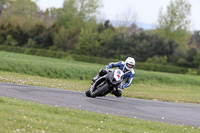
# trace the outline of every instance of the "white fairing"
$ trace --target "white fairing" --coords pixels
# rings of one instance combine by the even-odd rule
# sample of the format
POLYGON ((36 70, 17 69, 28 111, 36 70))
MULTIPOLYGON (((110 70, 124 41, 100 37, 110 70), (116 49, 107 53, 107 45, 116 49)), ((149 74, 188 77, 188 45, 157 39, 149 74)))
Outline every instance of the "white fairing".
POLYGON ((124 75, 123 71, 119 70, 121 69, 116 69, 114 72, 114 79, 117 81, 119 81, 122 77, 124 75))

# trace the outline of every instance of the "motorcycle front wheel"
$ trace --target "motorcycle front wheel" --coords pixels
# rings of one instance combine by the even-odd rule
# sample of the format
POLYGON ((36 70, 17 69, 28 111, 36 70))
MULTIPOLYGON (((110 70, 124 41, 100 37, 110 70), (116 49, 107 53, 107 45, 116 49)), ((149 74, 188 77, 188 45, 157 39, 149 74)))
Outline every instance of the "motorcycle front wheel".
POLYGON ((91 94, 90 89, 85 92, 85 93, 87 97, 91 97, 91 94))
POLYGON ((98 87, 97 85, 97 87, 93 93, 91 95, 92 98, 94 98, 98 96, 102 95, 103 92, 106 92, 109 86, 107 82, 106 81, 103 85, 98 87))

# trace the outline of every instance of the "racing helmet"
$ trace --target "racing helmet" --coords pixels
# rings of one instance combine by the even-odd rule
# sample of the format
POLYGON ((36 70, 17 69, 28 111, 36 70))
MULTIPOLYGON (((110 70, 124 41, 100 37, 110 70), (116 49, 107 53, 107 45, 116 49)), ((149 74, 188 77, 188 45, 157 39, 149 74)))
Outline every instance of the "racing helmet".
POLYGON ((135 60, 133 59, 135 58, 129 57, 125 60, 125 67, 128 71, 132 70, 135 65, 135 60))

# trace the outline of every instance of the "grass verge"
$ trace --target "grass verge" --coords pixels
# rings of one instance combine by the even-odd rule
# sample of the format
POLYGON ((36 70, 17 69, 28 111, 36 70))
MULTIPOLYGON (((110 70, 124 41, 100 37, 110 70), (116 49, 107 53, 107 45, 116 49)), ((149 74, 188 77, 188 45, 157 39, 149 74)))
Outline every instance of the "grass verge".
POLYGON ((200 129, 188 126, 179 125, 181 126, 160 123, 147 121, 124 117, 120 117, 108 115, 89 112, 80 110, 68 109, 59 107, 44 105, 39 104, 10 98, 0 97, 0 130, 2 132, 43 132, 41 133, 50 132, 60 132, 77 133, 81 132, 85 133, 90 132, 105 132, 105 133, 109 132, 128 133, 128 132, 143 133, 145 132, 152 133, 150 132, 157 133, 165 132, 170 133, 178 133, 187 132, 196 133, 200 132, 200 129))
MULTIPOLYGON (((158 83, 138 83, 133 81, 132 85, 124 90, 123 92, 123 96, 126 97, 133 97, 143 99, 145 99, 163 101, 171 102, 186 103, 200 103, 200 86, 191 85, 189 84, 185 85, 185 84, 169 85, 158 83)), ((4 82, 22 84, 37 86, 48 87, 62 89, 78 91, 85 92, 90 86, 91 81, 89 80, 70 80, 50 78, 45 77, 35 76, 24 74, 9 72, 0 71, 0 82, 4 82)))
MULTIPOLYGON (((93 77, 98 73, 99 69, 104 68, 106 64, 104 65, 90 63, 74 61, 68 60, 56 59, 44 57, 34 56, 22 54, 13 53, 0 51, 0 70, 3 71, 7 71, 19 73, 39 76, 53 78, 68 79, 85 80, 89 80, 93 77)), ((140 70, 137 69, 137 63, 135 68, 136 74, 134 80, 134 82, 139 83, 160 84, 171 85, 187 85, 200 86, 200 76, 191 75, 177 74, 164 73, 160 72, 155 72, 140 70)))

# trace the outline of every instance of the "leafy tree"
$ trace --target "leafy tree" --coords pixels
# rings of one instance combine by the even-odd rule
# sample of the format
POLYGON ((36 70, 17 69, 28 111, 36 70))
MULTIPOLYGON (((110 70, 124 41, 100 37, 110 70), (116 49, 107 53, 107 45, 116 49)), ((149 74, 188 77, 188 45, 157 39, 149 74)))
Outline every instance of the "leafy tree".
POLYGON ((0 45, 2 45, 3 44, 5 40, 0 36, 0 45))
POLYGON ((100 46, 98 50, 98 56, 102 56, 103 55, 104 57, 108 57, 108 58, 116 56, 114 55, 117 54, 116 52, 117 50, 119 55, 119 50, 118 50, 119 48, 117 43, 111 43, 116 40, 114 40, 115 38, 114 39, 115 33, 115 32, 112 28, 108 28, 106 29, 99 34, 99 38, 100 46))
POLYGON ((16 45, 18 46, 22 46, 23 45, 27 42, 29 37, 28 38, 28 33, 22 30, 21 27, 17 26, 14 26, 9 23, 10 24, 5 24, 0 26, 0 36, 6 40, 8 35, 11 35, 12 37, 17 43, 16 45))
POLYGON ((181 66, 186 67, 187 63, 186 59, 184 58, 179 58, 177 62, 178 65, 181 66))
POLYGON ((57 15, 57 20, 58 24, 64 26, 68 28, 73 28, 79 26, 84 26, 84 22, 94 21, 97 12, 97 8, 101 7, 100 6, 100 1, 98 0, 65 0, 63 6, 63 8, 59 10, 59 11, 57 15))
POLYGON ((27 17, 31 17, 32 16, 37 15, 38 11, 39 13, 39 8, 36 3, 31 0, 15 0, 8 6, 8 10, 7 11, 9 14, 20 15, 27 17))
POLYGON ((12 35, 8 35, 6 38, 5 45, 12 46, 16 46, 17 44, 16 40, 12 38, 14 37, 10 36, 12 35))
POLYGON ((197 68, 199 67, 200 69, 200 53, 197 53, 199 54, 195 56, 193 62, 197 68))
POLYGON ((161 57, 157 56, 157 55, 153 56, 152 58, 148 58, 146 61, 146 62, 153 63, 166 64, 167 64, 167 56, 161 57))
POLYGON ((160 57, 168 56, 167 57, 167 58, 171 58, 170 57, 178 46, 175 42, 170 40, 166 42, 165 40, 157 35, 153 34, 146 34, 143 32, 142 32, 138 34, 135 33, 132 35, 126 38, 126 40, 123 46, 122 47, 123 51, 121 53, 125 55, 126 56, 134 56, 139 61, 146 61, 147 59, 156 55, 160 57))
POLYGON ((7 8, 3 9, 2 14, 0 18, 0 24, 10 23, 11 24, 15 26, 19 26, 24 30, 22 31, 27 31, 31 29, 31 27, 35 25, 35 24, 40 22, 41 23, 39 18, 39 14, 40 10, 36 3, 31 0, 8 0, 7 5, 4 6, 7 8))
POLYGON ((92 37, 89 35, 91 34, 86 32, 90 31, 96 25, 95 18, 97 12, 97 8, 100 6, 99 3, 101 1, 97 0, 65 0, 63 6, 64 7, 58 10, 58 11, 56 23, 61 27, 62 27, 59 32, 54 34, 54 44, 60 48, 62 47, 66 52, 67 48, 69 50, 73 50, 78 40, 82 42, 78 44, 78 47, 82 46, 83 40, 86 40, 83 38, 92 37), (85 34, 87 35, 83 35, 83 31, 85 34), (85 29, 90 29, 88 30, 85 29))
POLYGON ((43 46, 43 48, 52 48, 52 50, 56 50, 53 48, 55 48, 54 43, 54 34, 57 33, 58 33, 60 27, 58 25, 54 24, 52 25, 45 30, 42 34, 37 37, 39 38, 35 38, 36 41, 40 41, 43 46))
POLYGON ((165 13, 162 12, 162 8, 160 11, 158 18, 158 22, 157 33, 162 36, 168 40, 170 40, 168 39, 174 40, 183 45, 184 44, 186 44, 186 40, 188 39, 190 34, 189 33, 190 16, 191 12, 191 4, 185 0, 174 0, 176 1, 171 1, 169 5, 167 7, 167 12, 165 13))
POLYGON ((101 5, 100 0, 77 0, 77 4, 78 2, 76 9, 77 7, 78 13, 79 11, 79 16, 85 21, 89 21, 93 20, 92 21, 96 18, 97 10, 100 6, 101 8, 101 5))
POLYGON ((186 60, 191 63, 193 62, 193 61, 194 55, 195 57, 198 53, 196 52, 198 52, 196 48, 191 48, 187 51, 187 55, 186 60))
POLYGON ((45 12, 43 12, 42 20, 44 23, 46 27, 48 27, 54 24, 56 20, 57 15, 59 11, 59 9, 53 8, 49 8, 51 9, 47 8, 45 12))
POLYGON ((31 27, 31 28, 28 33, 29 34, 29 38, 27 44, 28 47, 41 48, 45 48, 44 44, 46 43, 44 42, 45 38, 44 35, 47 30, 45 26, 42 24, 36 24, 35 26, 31 27))
POLYGON ((72 31, 68 29, 64 28, 66 27, 61 27, 58 31, 57 33, 54 33, 53 38, 54 46, 56 46, 56 48, 64 51, 73 50, 74 50, 75 46, 75 45, 77 42, 76 38, 77 39, 78 38, 76 32, 77 31, 72 31))
POLYGON ((172 56, 170 56, 170 62, 172 62, 176 64, 177 65, 185 67, 195 67, 194 58, 195 57, 197 56, 198 52, 198 50, 197 49, 192 47, 193 48, 185 49, 180 47, 176 49, 176 50, 172 56))
POLYGON ((2 14, 3 10, 7 9, 8 7, 12 2, 12 0, 1 0, 0 3, 0 17, 2 14))
POLYGON ((172 55, 172 57, 171 55, 169 61, 174 63, 177 64, 177 63, 180 58, 184 59, 184 63, 185 62, 186 54, 187 51, 183 48, 182 47, 178 47, 172 55))
POLYGON ((29 38, 27 43, 26 46, 26 47, 31 48, 38 48, 38 44, 37 46, 36 41, 32 40, 34 39, 29 38))
POLYGON ((76 48, 76 53, 80 54, 87 55, 97 56, 100 45, 100 37, 98 33, 94 31, 88 30, 82 30, 79 38, 79 41, 76 48))
POLYGON ((98 24, 98 28, 97 29, 99 33, 100 33, 109 28, 113 30, 114 32, 115 30, 115 29, 112 25, 109 20, 107 20, 103 23, 98 24))
POLYGON ((199 49, 200 51, 200 31, 195 31, 192 35, 189 42, 189 45, 193 45, 199 49))
POLYGON ((97 26, 86 28, 88 29, 82 29, 82 31, 79 38, 79 41, 76 48, 76 52, 83 54, 95 56, 111 57, 112 56, 108 56, 110 52, 111 49, 109 47, 111 40, 112 40, 115 33, 115 32, 113 28, 110 24, 107 23, 110 21, 106 21, 104 24, 100 24, 96 27, 97 26), (86 52, 83 52, 84 51, 86 52))

